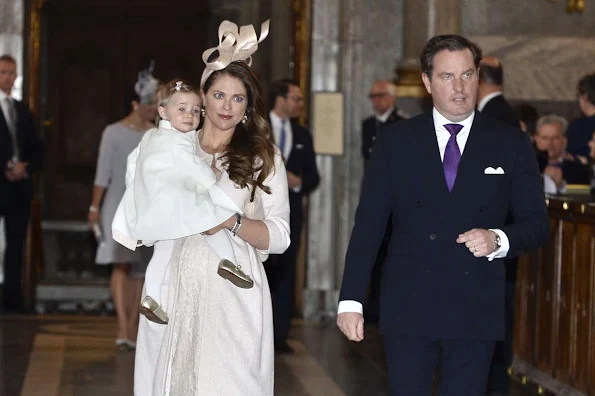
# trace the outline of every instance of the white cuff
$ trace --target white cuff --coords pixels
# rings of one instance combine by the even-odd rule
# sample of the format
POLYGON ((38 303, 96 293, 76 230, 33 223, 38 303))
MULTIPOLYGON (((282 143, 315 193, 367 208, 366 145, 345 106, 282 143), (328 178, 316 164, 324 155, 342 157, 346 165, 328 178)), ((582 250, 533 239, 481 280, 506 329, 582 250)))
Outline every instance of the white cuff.
POLYGON ((500 236, 501 243, 501 247, 487 256, 488 260, 491 261, 497 258, 505 258, 510 248, 509 240, 506 234, 502 230, 498 229, 489 229, 494 232, 500 236))
POLYGON ((360 302, 353 300, 343 300, 345 301, 340 301, 338 307, 338 314, 346 312, 355 312, 359 313, 363 315, 363 306, 360 302))

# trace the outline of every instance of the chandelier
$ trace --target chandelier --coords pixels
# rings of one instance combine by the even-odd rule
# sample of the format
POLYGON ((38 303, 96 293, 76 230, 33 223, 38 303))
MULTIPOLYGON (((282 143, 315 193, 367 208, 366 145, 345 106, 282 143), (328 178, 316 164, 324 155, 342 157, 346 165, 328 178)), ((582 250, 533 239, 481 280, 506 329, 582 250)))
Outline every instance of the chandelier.
MULTIPOLYGON (((567 0, 567 4, 566 11, 569 13, 583 13, 585 6, 586 0, 567 0)), ((560 1, 558 0, 549 0, 554 3, 558 3, 560 1)))

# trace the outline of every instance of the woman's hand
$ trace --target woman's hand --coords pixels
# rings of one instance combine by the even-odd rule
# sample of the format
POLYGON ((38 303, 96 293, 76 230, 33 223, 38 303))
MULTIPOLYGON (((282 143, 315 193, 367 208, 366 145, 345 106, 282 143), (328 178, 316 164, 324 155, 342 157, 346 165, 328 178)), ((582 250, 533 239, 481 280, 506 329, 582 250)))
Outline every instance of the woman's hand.
POLYGON ((218 232, 223 229, 226 229, 231 230, 235 224, 236 219, 236 215, 233 215, 225 221, 219 225, 215 227, 201 233, 201 234, 206 235, 212 235, 218 232))
POLYGON ((91 228, 95 225, 94 224, 98 223, 100 219, 99 212, 95 211, 96 212, 89 211, 88 216, 88 223, 90 228, 91 228))

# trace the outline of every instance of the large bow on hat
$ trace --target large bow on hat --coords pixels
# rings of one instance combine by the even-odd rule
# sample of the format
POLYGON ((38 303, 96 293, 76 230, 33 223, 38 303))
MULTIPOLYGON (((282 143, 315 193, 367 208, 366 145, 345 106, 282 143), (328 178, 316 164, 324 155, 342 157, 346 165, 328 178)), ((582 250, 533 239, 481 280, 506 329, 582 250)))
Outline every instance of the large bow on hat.
POLYGON ((237 25, 229 21, 224 21, 220 24, 218 33, 219 37, 219 45, 203 52, 202 58, 206 66, 201 79, 201 87, 203 87, 205 82, 212 73, 223 69, 229 65, 232 61, 245 61, 250 67, 251 63, 251 56, 258 48, 258 44, 268 36, 270 19, 261 24, 261 33, 260 38, 257 37, 255 29, 252 25, 243 26, 238 29, 237 25), (217 51, 220 55, 213 60, 209 61, 210 56, 217 51))

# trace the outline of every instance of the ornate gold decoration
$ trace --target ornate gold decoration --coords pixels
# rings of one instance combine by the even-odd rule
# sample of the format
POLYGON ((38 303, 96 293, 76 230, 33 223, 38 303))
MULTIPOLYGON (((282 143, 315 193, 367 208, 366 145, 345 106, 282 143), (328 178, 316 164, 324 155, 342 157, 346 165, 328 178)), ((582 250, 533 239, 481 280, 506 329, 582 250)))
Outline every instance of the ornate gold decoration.
POLYGON ((27 58, 28 68, 26 73, 27 79, 27 102, 32 112, 37 115, 39 111, 40 91, 39 93, 40 79, 40 59, 41 25, 42 7, 46 0, 32 0, 30 4, 29 25, 29 32, 27 46, 27 58))
MULTIPOLYGON (((27 310, 34 309, 37 280, 42 276, 44 268, 44 261, 41 222, 41 204, 35 193, 32 203, 29 226, 26 238, 25 248, 23 290, 24 304, 27 310)), ((40 64, 42 8, 46 0, 31 0, 30 5, 29 19, 26 24, 29 28, 26 45, 26 52, 27 66, 24 73, 26 80, 26 89, 23 93, 23 97, 27 102, 31 111, 37 116, 39 112, 40 94, 40 64)), ((34 174, 34 186, 39 187, 39 178, 34 174)))
MULTIPOLYGON (((586 0, 567 0, 567 4, 566 11, 569 13, 582 13, 584 12, 586 0)), ((553 3, 557 3, 560 1, 558 0, 548 0, 553 3)))
POLYGON ((421 98, 429 96, 421 78, 421 72, 419 69, 401 68, 397 68, 398 78, 395 82, 397 89, 396 97, 414 97, 421 98))
MULTIPOLYGON (((311 16, 312 0, 293 0, 294 30, 295 34, 294 39, 294 77, 302 89, 305 98, 310 98, 310 72, 311 66, 310 62, 311 36, 311 16)), ((305 106, 304 110, 299 118, 300 123, 306 125, 309 117, 309 106, 305 106)))
POLYGON ((583 13, 585 6, 585 0, 568 0, 567 9, 565 10, 569 13, 583 13))

